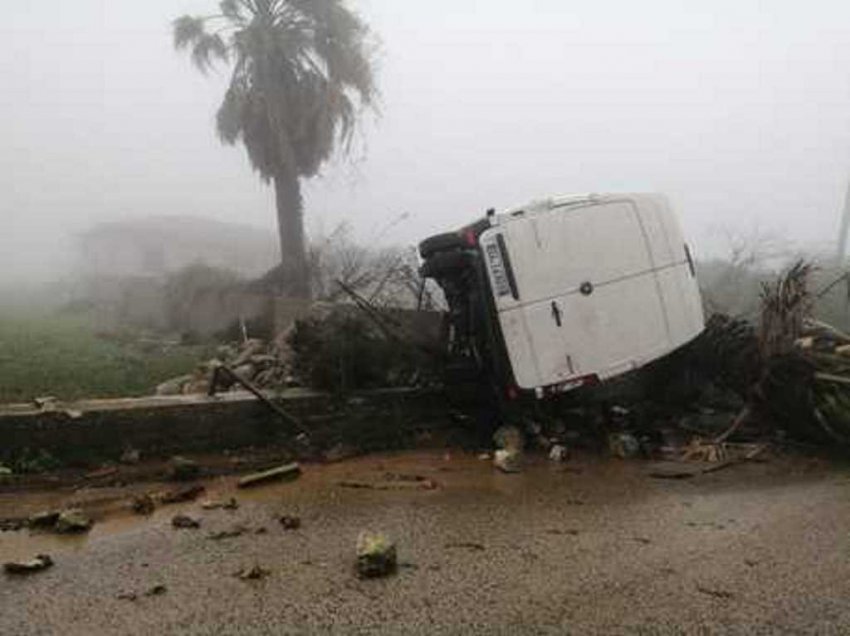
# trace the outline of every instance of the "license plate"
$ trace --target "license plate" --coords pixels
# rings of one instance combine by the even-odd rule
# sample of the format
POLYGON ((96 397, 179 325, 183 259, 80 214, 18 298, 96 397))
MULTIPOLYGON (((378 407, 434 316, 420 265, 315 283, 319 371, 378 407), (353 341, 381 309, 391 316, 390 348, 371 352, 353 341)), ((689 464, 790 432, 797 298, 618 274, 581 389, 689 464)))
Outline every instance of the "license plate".
POLYGON ((500 251, 495 241, 487 244, 485 249, 495 291, 498 297, 509 295, 511 294, 511 290, 504 264, 500 251))

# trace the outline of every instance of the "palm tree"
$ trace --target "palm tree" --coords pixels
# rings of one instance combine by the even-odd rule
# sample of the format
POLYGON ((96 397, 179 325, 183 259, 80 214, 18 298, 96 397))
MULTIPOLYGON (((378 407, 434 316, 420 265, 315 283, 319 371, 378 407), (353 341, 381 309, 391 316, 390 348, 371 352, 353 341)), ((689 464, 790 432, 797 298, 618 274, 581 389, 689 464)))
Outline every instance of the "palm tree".
POLYGON ((304 231, 300 179, 313 177, 338 148, 348 151, 359 113, 375 104, 376 92, 372 49, 367 25, 340 0, 221 0, 218 14, 206 16, 183 16, 174 21, 174 46, 179 50, 188 50, 195 65, 205 73, 219 62, 231 69, 230 83, 217 114, 217 131, 223 142, 233 145, 240 141, 245 145, 251 166, 265 183, 274 182, 281 253, 282 290, 295 297, 310 298, 310 289, 304 231))

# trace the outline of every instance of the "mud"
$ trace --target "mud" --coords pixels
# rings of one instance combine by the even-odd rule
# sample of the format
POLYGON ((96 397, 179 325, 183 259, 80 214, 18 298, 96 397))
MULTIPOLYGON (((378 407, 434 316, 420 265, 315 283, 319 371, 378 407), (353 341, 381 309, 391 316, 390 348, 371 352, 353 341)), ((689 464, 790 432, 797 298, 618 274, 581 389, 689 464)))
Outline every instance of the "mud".
POLYGON ((0 634, 284 633, 327 630, 384 633, 574 633, 789 632, 844 633, 850 626, 850 536, 850 473, 846 468, 812 460, 775 458, 768 463, 742 465, 686 481, 652 480, 645 462, 578 457, 563 465, 535 457, 521 474, 502 474, 489 463, 459 452, 419 452, 366 457, 325 466, 307 465, 301 479, 248 491, 236 489, 237 476, 205 480, 206 494, 195 502, 160 507, 151 517, 134 516, 125 509, 130 494, 122 489, 93 493, 31 493, 0 496, 0 518, 75 501, 98 519, 86 537, 61 537, 24 531, 0 533, 0 561, 50 553, 56 566, 21 580, 0 580, 0 634), (360 581, 353 568, 356 536, 364 529, 385 532, 398 543, 399 572, 386 580, 360 581), (202 518, 201 531, 179 532, 170 526, 176 513, 202 518), (239 510, 202 510, 202 499, 225 500, 233 495, 240 501, 239 510), (247 531, 223 541, 211 541, 207 535, 243 525, 247 531), (255 580, 243 580, 233 574, 257 566, 270 574, 255 580), (284 514, 301 517, 301 528, 286 531, 277 520, 284 514), (393 487, 352 489, 338 486, 346 481, 393 487), (416 487, 424 480, 434 481, 435 488, 416 487), (159 585, 164 593, 144 596, 159 585))

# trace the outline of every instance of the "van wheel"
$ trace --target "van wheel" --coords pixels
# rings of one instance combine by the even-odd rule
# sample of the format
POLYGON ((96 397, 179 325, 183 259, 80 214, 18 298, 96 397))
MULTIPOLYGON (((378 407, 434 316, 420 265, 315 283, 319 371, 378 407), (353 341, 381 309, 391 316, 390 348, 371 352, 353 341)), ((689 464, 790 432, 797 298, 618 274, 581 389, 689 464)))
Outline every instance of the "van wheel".
POLYGON ((441 251, 433 254, 426 259, 420 270, 421 277, 429 278, 433 278, 437 279, 446 277, 459 272, 469 264, 469 255, 461 251, 441 251))
POLYGON ((425 259, 438 252, 466 247, 466 243, 462 235, 453 232, 434 235, 421 242, 419 246, 419 251, 422 258, 425 259))

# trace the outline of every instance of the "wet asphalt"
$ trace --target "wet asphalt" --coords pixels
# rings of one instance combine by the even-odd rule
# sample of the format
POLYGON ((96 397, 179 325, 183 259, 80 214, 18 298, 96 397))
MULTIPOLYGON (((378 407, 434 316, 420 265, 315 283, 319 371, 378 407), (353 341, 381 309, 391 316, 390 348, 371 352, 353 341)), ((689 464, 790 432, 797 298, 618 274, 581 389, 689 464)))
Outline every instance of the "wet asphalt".
MULTIPOLYGON (((584 457, 560 465, 535 457, 521 474, 501 474, 488 463, 463 453, 420 452, 362 458, 327 466, 307 466, 299 481, 236 492, 232 478, 207 481, 208 498, 238 497, 239 510, 202 510, 199 502, 162 507, 150 517, 130 516, 120 507, 104 512, 90 535, 68 539, 25 531, 0 533, 0 561, 48 552, 56 563, 51 569, 23 578, 0 576, 0 631, 1 635, 382 633, 387 634, 549 633, 554 634, 850 634, 850 470, 814 460, 775 458, 765 463, 747 464, 686 480, 661 480, 648 477, 646 462, 584 457), (395 575, 379 580, 358 580, 353 566, 357 533, 366 529, 385 532, 397 542, 400 567, 395 575), (173 529, 169 520, 180 512, 201 518, 200 529, 173 529), (258 564, 271 573, 260 580, 243 580, 233 575, 258 564), (288 531, 276 521, 281 514, 300 515, 302 526, 288 531), (241 526, 242 535, 216 540, 209 535, 241 526), (410 481, 415 474, 435 482, 410 481)), ((44 504, 43 496, 0 495, 0 518, 44 504)), ((50 499, 86 499, 80 492, 48 495, 50 499)))

